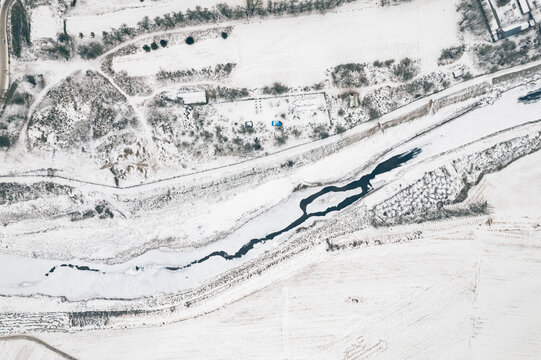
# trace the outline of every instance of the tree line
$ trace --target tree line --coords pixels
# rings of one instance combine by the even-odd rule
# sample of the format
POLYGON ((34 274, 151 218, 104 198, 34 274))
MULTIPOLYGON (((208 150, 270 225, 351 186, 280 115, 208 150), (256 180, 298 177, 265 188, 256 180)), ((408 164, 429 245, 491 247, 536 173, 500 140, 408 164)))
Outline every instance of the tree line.
POLYGON ((152 19, 147 16, 142 19, 135 27, 130 27, 124 24, 118 28, 102 32, 103 42, 108 45, 113 46, 136 36, 144 33, 171 29, 185 26, 223 21, 244 19, 254 17, 259 17, 281 15, 287 14, 294 15, 316 12, 325 12, 345 4, 357 1, 355 0, 282 0, 278 1, 268 0, 264 5, 263 0, 246 0, 246 5, 242 6, 231 6, 221 3, 210 9, 198 6, 193 9, 189 9, 184 12, 180 11, 170 13, 155 17, 152 19))

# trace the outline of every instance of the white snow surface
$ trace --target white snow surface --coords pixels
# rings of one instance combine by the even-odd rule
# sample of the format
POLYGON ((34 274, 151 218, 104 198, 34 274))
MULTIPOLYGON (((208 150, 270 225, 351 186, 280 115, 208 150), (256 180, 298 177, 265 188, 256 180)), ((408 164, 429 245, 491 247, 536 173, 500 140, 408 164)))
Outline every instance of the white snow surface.
POLYGON ((32 10, 31 17, 31 41, 37 40, 43 38, 52 38, 56 39, 57 34, 63 32, 62 22, 61 18, 56 14, 52 11, 51 7, 46 5, 42 5, 32 10))
POLYGON ((323 81, 327 69, 342 63, 359 63, 407 57, 422 59, 422 71, 436 70, 441 50, 457 43, 456 24, 458 20, 455 1, 441 0, 427 1, 416 1, 392 7, 364 7, 362 3, 353 3, 325 15, 317 14, 295 17, 270 18, 264 21, 255 21, 236 25, 227 39, 206 39, 191 45, 181 44, 147 53, 141 50, 135 54, 115 58, 113 64, 114 71, 126 70, 131 75, 154 74, 165 67, 169 70, 198 69, 211 65, 233 62, 238 63, 227 84, 240 87, 261 87, 279 82, 292 86, 304 86, 323 81))
MULTIPOLYGON (((50 344, 81 359, 111 359, 122 357, 133 359, 174 358, 181 352, 186 358, 211 359, 257 358, 262 359, 398 359, 407 358, 430 359, 440 358, 451 359, 537 359, 541 343, 541 317, 538 304, 541 288, 539 281, 541 252, 538 244, 541 239, 535 221, 539 221, 541 191, 521 186, 524 182, 535 185, 541 174, 537 165, 541 159, 541 151, 516 161, 500 172, 486 176, 486 198, 493 206, 493 225, 483 224, 487 217, 437 222, 423 225, 423 238, 409 243, 387 245, 328 253, 323 250, 310 253, 312 261, 300 271, 282 270, 283 277, 262 289, 206 315, 171 324, 136 329, 100 330, 70 333, 46 333, 41 337, 50 344), (510 209, 513 213, 513 222, 509 222, 510 209)), ((408 232, 412 225, 397 228, 408 232)))
MULTIPOLYGON (((52 295, 63 295, 73 299, 83 299, 99 297, 111 297, 132 298, 163 292, 171 292, 196 286, 207 279, 257 256, 267 249, 275 246, 289 234, 283 234, 268 243, 258 245, 242 258, 228 261, 218 257, 175 273, 158 268, 162 266, 180 266, 218 250, 223 250, 232 254, 250 239, 261 237, 286 226, 299 216, 298 203, 299 199, 320 189, 313 188, 296 193, 261 216, 256 218, 221 240, 193 251, 180 252, 160 250, 153 250, 122 264, 112 265, 93 264, 76 260, 63 262, 89 266, 107 272, 76 271, 66 267, 57 269, 48 277, 43 276, 48 270, 62 262, 49 260, 39 260, 0 254, 0 273, 7 273, 14 268, 28 268, 26 264, 33 263, 33 270, 20 273, 20 277, 0 278, 0 291, 4 294, 27 294, 42 293, 52 295), (143 269, 135 273, 135 266, 143 269)), ((535 83, 506 92, 492 105, 476 110, 398 148, 393 152, 401 152, 417 146, 423 149, 421 155, 403 167, 401 171, 421 162, 429 157, 465 144, 489 134, 533 120, 541 113, 541 103, 525 104, 517 102, 516 98, 528 91, 535 83)), ((344 166, 354 168, 359 161, 359 153, 376 154, 383 144, 381 136, 374 136, 342 152, 329 156, 317 166, 307 167, 299 176, 304 176, 326 164, 326 173, 333 175, 334 169, 344 172, 344 166)), ((292 178, 271 181, 256 189, 258 194, 271 198, 284 198, 293 185, 292 178)), ((392 171, 376 178, 373 184, 377 186, 396 179, 397 171, 392 171)), ((384 135, 389 147, 401 135, 399 129, 389 129, 384 135)), ((211 223, 216 229, 229 217, 227 211, 222 214, 201 219, 214 219, 211 223)), ((335 204, 336 197, 327 197, 330 202, 313 204, 309 211, 335 204)), ((257 200, 249 193, 235 199, 236 203, 250 203, 257 200)), ((226 204, 214 204, 217 209, 227 209, 226 204)), ((166 229, 155 229, 165 235, 166 229)), ((194 232, 199 231, 193 223, 194 232)), ((335 216, 332 212, 328 217, 335 216)))
POLYGON ((226 3, 231 6, 245 5, 245 0, 177 0, 149 1, 141 2, 137 0, 79 0, 77 6, 70 10, 67 19, 67 28, 68 32, 74 35, 81 33, 88 35, 91 31, 99 35, 103 31, 108 31, 112 28, 117 28, 124 24, 131 26, 136 26, 138 22, 147 15, 151 20, 158 16, 173 12, 184 11, 190 9, 194 10, 198 5, 202 8, 211 8, 220 3, 226 3))

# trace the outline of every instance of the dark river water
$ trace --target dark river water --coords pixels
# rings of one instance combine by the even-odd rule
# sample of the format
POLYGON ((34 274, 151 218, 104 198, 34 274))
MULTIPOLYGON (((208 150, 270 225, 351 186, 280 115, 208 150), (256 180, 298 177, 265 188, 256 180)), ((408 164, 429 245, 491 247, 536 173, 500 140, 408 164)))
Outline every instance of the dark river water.
MULTIPOLYGON (((377 176, 390 171, 400 166, 418 155, 422 150, 418 148, 414 148, 413 150, 394 156, 378 164, 372 172, 343 186, 328 186, 323 188, 317 192, 301 200, 299 206, 303 213, 300 217, 280 230, 270 233, 263 237, 251 239, 235 252, 230 254, 224 251, 214 251, 205 256, 183 265, 179 266, 169 266, 164 268, 170 271, 178 271, 206 261, 214 257, 218 257, 229 260, 240 258, 253 249, 256 244, 263 243, 272 240, 283 233, 287 232, 299 226, 312 217, 323 217, 329 213, 342 210, 360 199, 370 192, 372 189, 371 181, 377 176), (343 192, 361 188, 360 193, 348 197, 339 203, 324 210, 310 213, 306 211, 308 205, 325 194, 343 192)), ((100 270, 90 268, 86 266, 80 266, 69 264, 63 264, 59 267, 67 267, 78 270, 99 272, 100 270)), ((54 266, 46 275, 47 276, 54 271, 58 267, 54 266)), ((137 270, 142 267, 136 267, 137 270)))
POLYGON ((517 99, 521 102, 525 103, 529 103, 534 102, 540 99, 541 99, 541 89, 538 89, 538 90, 531 92, 526 95, 519 98, 517 99))

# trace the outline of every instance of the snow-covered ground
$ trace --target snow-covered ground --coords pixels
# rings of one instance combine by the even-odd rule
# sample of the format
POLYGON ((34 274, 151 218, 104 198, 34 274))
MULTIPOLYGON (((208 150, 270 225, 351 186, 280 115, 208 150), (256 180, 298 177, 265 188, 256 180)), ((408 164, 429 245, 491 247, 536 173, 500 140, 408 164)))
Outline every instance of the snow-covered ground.
POLYGON ((317 94, 306 94, 278 97, 263 98, 236 102, 226 102, 218 104, 215 107, 218 113, 232 123, 244 124, 251 121, 253 126, 259 123, 264 124, 268 129, 272 129, 272 121, 281 121, 285 127, 293 127, 298 126, 308 128, 308 125, 325 125, 330 123, 325 96, 322 92, 317 94))
POLYGON ((234 303, 201 317, 163 326, 132 329, 41 334, 42 339, 80 359, 129 357, 133 359, 174 358, 181 352, 186 358, 211 359, 287 358, 304 359, 395 359, 399 358, 502 359, 516 358, 537 359, 541 342, 541 320, 537 301, 541 293, 539 280, 541 254, 538 244, 541 238, 538 227, 541 199, 536 188, 525 189, 521 183, 537 184, 541 173, 538 166, 541 156, 539 152, 519 160, 499 173, 487 175, 485 193, 488 202, 494 205, 491 215, 467 220, 447 221, 425 226, 422 239, 408 243, 387 245, 315 255, 314 262, 299 272, 285 272, 285 278, 234 303), (507 219, 510 209, 514 212, 512 222, 507 219), (489 216, 494 220, 490 226, 485 222, 489 216))
MULTIPOLYGON (((30 112, 52 104, 46 93, 75 70, 99 72, 135 112, 142 125, 135 131, 147 140, 144 152, 161 142, 174 152, 202 136, 180 126, 191 112, 209 137, 227 143, 218 131, 227 125, 235 130, 225 135, 233 142, 237 134, 255 137, 243 124, 264 128, 278 141, 270 121, 281 120, 291 140, 289 147, 267 146, 252 158, 229 155, 195 165, 158 163, 156 154, 142 165, 155 172, 113 186, 114 169, 106 166, 99 170, 78 152, 29 150, 27 138, 43 140, 26 121, 17 148, 0 153, 2 182, 9 183, 0 189, 0 334, 22 332, 131 327, 164 324, 150 328, 38 334, 48 343, 78 358, 212 358, 315 359, 424 358, 537 358, 541 347, 541 314, 538 307, 541 254, 539 250, 541 212, 540 151, 519 160, 497 173, 487 175, 469 191, 466 202, 437 202, 438 210, 487 201, 489 212, 480 216, 385 227, 376 222, 377 205, 387 200, 401 203, 397 194, 436 169, 453 177, 456 193, 473 182, 461 181, 510 147, 502 146, 477 162, 464 161, 470 170, 451 161, 521 135, 523 142, 539 140, 541 101, 524 103, 516 99, 541 87, 539 72, 528 80, 492 81, 498 76, 541 63, 535 62, 456 84, 447 71, 458 64, 437 67, 442 48, 463 44, 464 36, 457 31, 459 0, 416 0, 384 7, 379 0, 359 0, 323 14, 256 18, 197 25, 139 36, 110 50, 124 55, 87 61, 75 54, 71 61, 43 59, 39 51, 51 52, 43 38, 55 38, 62 29, 61 5, 42 5, 30 11, 34 44, 20 59, 13 58, 10 69, 18 78, 30 112), (438 92, 425 98, 411 90, 410 104, 370 121, 362 109, 348 108, 335 97, 345 90, 331 86, 329 69, 341 63, 361 63, 408 57, 418 60, 425 87, 438 80, 438 92), (244 256, 229 261, 217 256, 178 271, 169 271, 220 250, 233 254, 249 241, 285 228, 302 215, 298 201, 330 184, 341 186, 373 170, 376 163, 415 148, 423 150, 415 159, 371 181, 375 191, 343 211, 310 220, 266 242, 258 244, 244 256), (248 88, 240 101, 222 102, 236 95, 216 92, 206 107, 169 106, 181 91, 212 89, 207 86, 248 88), (356 127, 316 142, 304 143, 319 124, 333 135, 345 119, 356 127), (262 88, 278 81, 292 87, 286 95, 261 98, 262 88), (355 249, 368 236, 378 237, 387 245, 355 249), (167 37, 168 45, 146 53, 141 46, 167 37), (152 126, 182 137, 153 139, 152 126), (186 76, 184 72, 154 77, 159 71, 192 70, 209 69, 186 76), (29 74, 42 74, 43 85, 31 85, 29 74), (213 73, 214 66, 227 63, 232 72, 213 73), (304 137, 295 136, 288 126, 298 126, 304 137), (188 34, 197 38, 192 46, 183 42, 188 34), (416 233, 404 241, 398 234, 416 233), (167 117, 174 111, 186 117, 167 117), (102 208, 113 211, 108 219, 102 208)), ((100 33, 125 24, 135 26, 139 20, 189 8, 215 6, 219 0, 79 0, 66 11, 67 31, 74 37, 74 49, 87 41, 90 32, 100 33)), ((21 340, 0 340, 0 358, 19 356, 53 358, 44 347, 21 340)), ((308 213, 325 210, 361 190, 327 194, 307 206, 308 213)), ((391 66, 370 77, 379 79, 359 91, 361 96, 379 87, 396 86, 391 66)), ((87 121, 90 113, 76 100, 65 120, 53 113, 49 119, 64 123, 87 121)), ((448 190, 437 180, 430 190, 426 197, 448 190)), ((119 141, 120 158, 135 152, 119 141)), ((460 62, 474 68, 469 52, 460 62)), ((244 0, 229 0, 228 5, 244 5, 244 0)), ((378 72, 374 63, 366 72, 378 72)), ((526 143, 525 150, 539 146, 526 143)), ((418 197, 405 205, 417 204, 418 197)))
MULTIPOLYGON (((222 250, 232 254, 250 239, 261 237, 269 233, 282 229, 301 215, 297 206, 299 199, 320 189, 312 188, 297 193, 229 235, 211 244, 192 251, 185 250, 181 252, 153 250, 119 265, 106 265, 82 262, 76 258, 65 262, 97 268, 100 272, 75 271, 66 267, 57 269, 48 278, 43 275, 51 268, 60 264, 54 260, 38 260, 2 254, 0 273, 15 268, 29 268, 25 265, 30 261, 36 269, 19 274, 23 278, 15 277, 0 279, 0 288, 3 294, 24 294, 41 293, 78 299, 101 297, 128 298, 150 295, 161 292, 171 292, 196 286, 203 281, 237 266, 245 261, 252 259, 280 243, 288 234, 284 234, 270 242, 258 246, 241 259, 227 261, 218 257, 176 273, 161 269, 162 266, 181 266, 217 250, 222 250), (134 271, 136 265, 143 270, 134 271)), ((394 152, 384 157, 418 147, 423 150, 420 156, 403 167, 408 168, 434 156, 462 146, 490 134, 538 119, 537 114, 541 113, 540 102, 524 104, 516 100, 537 85, 530 84, 505 93, 492 104, 469 113, 443 125, 439 128, 398 147, 403 132, 399 129, 391 129, 382 134, 371 137, 341 152, 327 157, 322 161, 302 169, 300 172, 285 179, 276 179, 256 188, 254 194, 244 193, 230 200, 212 205, 217 211, 214 216, 207 210, 203 217, 193 207, 189 219, 182 220, 173 212, 166 212, 172 217, 167 226, 182 230, 192 242, 197 241, 196 235, 205 224, 216 231, 223 230, 225 223, 231 223, 233 217, 226 210, 233 207, 234 202, 258 207, 289 195, 298 177, 302 178, 316 169, 323 174, 332 174, 333 165, 351 170, 359 166, 359 153, 376 154, 394 146, 394 152), (258 201, 255 194, 267 194, 269 198, 258 201)), ((148 240, 158 237, 165 238, 179 236, 168 229, 152 229, 152 235, 148 234, 141 222, 149 224, 156 220, 150 216, 146 219, 134 219, 138 223, 138 230, 131 226, 121 226, 130 230, 129 236, 137 235, 148 240)), ((336 199, 348 194, 326 197, 324 202, 311 205, 309 211, 321 210, 336 203, 336 199)), ((376 178, 376 186, 395 180, 397 176, 395 170, 376 178)), ((23 223, 8 228, 14 235, 20 232, 23 223)), ((115 225, 115 233, 109 235, 125 241, 119 232, 119 226, 115 225)), ((51 237, 54 232, 40 236, 40 241, 44 236, 51 237)), ((63 234, 77 234, 71 231, 63 234)), ((418 125, 424 124, 420 119, 418 125)), ((311 221, 303 225, 310 225, 311 221)))
POLYGON ((61 18, 56 14, 52 10, 50 6, 43 5, 36 8, 32 10, 31 19, 31 40, 34 41, 43 38, 51 38, 56 39, 57 34, 63 32, 63 27, 61 18))
POLYGON ((66 358, 65 354, 56 352, 52 349, 48 348, 46 344, 42 343, 34 338, 20 336, 22 337, 12 336, 14 337, 0 338, 0 359, 41 360, 65 360, 66 358))
POLYGON ((227 40, 211 39, 192 45, 180 44, 148 53, 141 50, 135 54, 114 58, 115 71, 125 70, 134 75, 153 74, 166 66, 169 70, 196 69, 213 64, 238 63, 228 83, 240 87, 262 87, 278 81, 292 86, 306 86, 323 81, 327 69, 342 63, 359 63, 407 57, 422 59, 422 71, 435 70, 442 49, 457 44, 456 24, 458 20, 455 1, 433 0, 429 1, 416 1, 393 7, 364 7, 362 2, 350 4, 325 15, 314 14, 307 16, 276 18, 236 25, 227 40))
POLYGON ((71 34, 76 35, 80 33, 87 35, 91 32, 99 34, 103 31, 108 31, 112 28, 117 28, 124 24, 131 26, 136 26, 138 22, 147 15, 151 20, 158 16, 173 12, 184 11, 188 9, 194 10, 198 5, 202 8, 211 8, 220 3, 225 3, 232 7, 246 4, 245 0, 167 0, 163 1, 149 0, 143 2, 135 0, 117 0, 113 1, 105 0, 79 0, 74 8, 69 11, 67 19, 67 31, 71 34))

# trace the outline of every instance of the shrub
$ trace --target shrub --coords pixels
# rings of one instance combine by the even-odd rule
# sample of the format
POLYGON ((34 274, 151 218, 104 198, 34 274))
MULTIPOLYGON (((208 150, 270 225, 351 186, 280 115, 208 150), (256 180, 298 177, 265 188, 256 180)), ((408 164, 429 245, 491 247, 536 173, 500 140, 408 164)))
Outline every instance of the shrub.
POLYGON ((280 146, 285 144, 286 143, 288 138, 287 134, 286 134, 282 132, 281 134, 275 136, 275 143, 280 146))
POLYGON ((459 59, 463 54, 465 49, 465 45, 461 45, 461 46, 446 48, 448 49, 443 49, 439 58, 438 62, 441 66, 441 64, 446 64, 451 63, 459 59))
POLYGON ((314 128, 313 127, 313 131, 312 138, 319 139, 323 139, 329 137, 329 134, 326 127, 323 125, 319 125, 314 128))
POLYGON ((185 41, 186 43, 186 44, 190 45, 194 44, 195 41, 193 37, 192 36, 188 36, 185 41))
POLYGON ((333 68, 331 72, 332 81, 335 86, 343 88, 355 87, 359 87, 368 85, 368 79, 364 69, 366 64, 352 63, 338 65, 333 68))
POLYGON ((339 134, 344 133, 346 130, 346 128, 342 126, 338 125, 336 127, 336 133, 339 134))
POLYGON ((269 87, 267 86, 263 88, 263 92, 264 94, 268 94, 279 95, 285 93, 289 91, 289 88, 286 86, 278 82, 276 82, 271 86, 273 87, 269 87))
POLYGON ((152 42, 151 47, 152 50, 157 50, 158 48, 158 44, 157 46, 156 42, 152 42))
POLYGON ((142 47, 145 52, 150 52, 151 50, 151 48, 147 45, 146 44, 142 47))
POLYGON ((161 41, 160 39, 160 44, 162 47, 166 47, 168 43, 168 41, 164 39, 162 39, 161 41))
POLYGON ((81 57, 85 59, 93 59, 97 57, 103 53, 103 47, 101 43, 96 41, 92 41, 87 45, 80 45, 78 48, 78 52, 81 57))
POLYGON ((26 81, 30 83, 32 86, 36 86, 37 83, 35 77, 32 75, 26 75, 25 77, 26 81))
POLYGON ((226 32, 222 32, 221 35, 221 36, 223 39, 227 39, 228 35, 226 32))
POLYGON ((67 45, 56 42, 50 47, 45 49, 51 54, 58 55, 66 59, 67 61, 71 56, 71 48, 67 45))
POLYGON ((218 86, 218 87, 214 89, 210 89, 207 91, 209 99, 223 98, 230 101, 249 96, 249 91, 245 88, 239 89, 222 87, 218 86))
POLYGON ((398 79, 402 81, 406 81, 411 80, 415 76, 416 76, 419 70, 412 59, 406 57, 393 67, 393 73, 398 79))
POLYGON ((25 100, 25 95, 20 93, 15 93, 12 97, 10 102, 13 104, 19 105, 23 105, 24 104, 26 99, 25 100))
POLYGON ((8 137, 6 136, 0 136, 0 147, 10 147, 10 141, 8 137))
POLYGON ((66 43, 71 41, 71 37, 67 34, 63 33, 59 33, 57 37, 57 39, 59 42, 66 43))
POLYGON ((378 118, 380 115, 379 111, 375 108, 371 107, 369 109, 369 118, 372 120, 378 118))
POLYGON ((495 66, 503 67, 507 67, 522 64, 530 61, 529 52, 531 48, 526 44, 523 46, 518 46, 514 41, 507 39, 500 43, 500 45, 480 45, 475 48, 475 52, 478 59, 485 68, 490 69, 495 66))
POLYGON ((434 83, 427 80, 424 80, 422 84, 424 92, 427 93, 435 87, 434 83))

